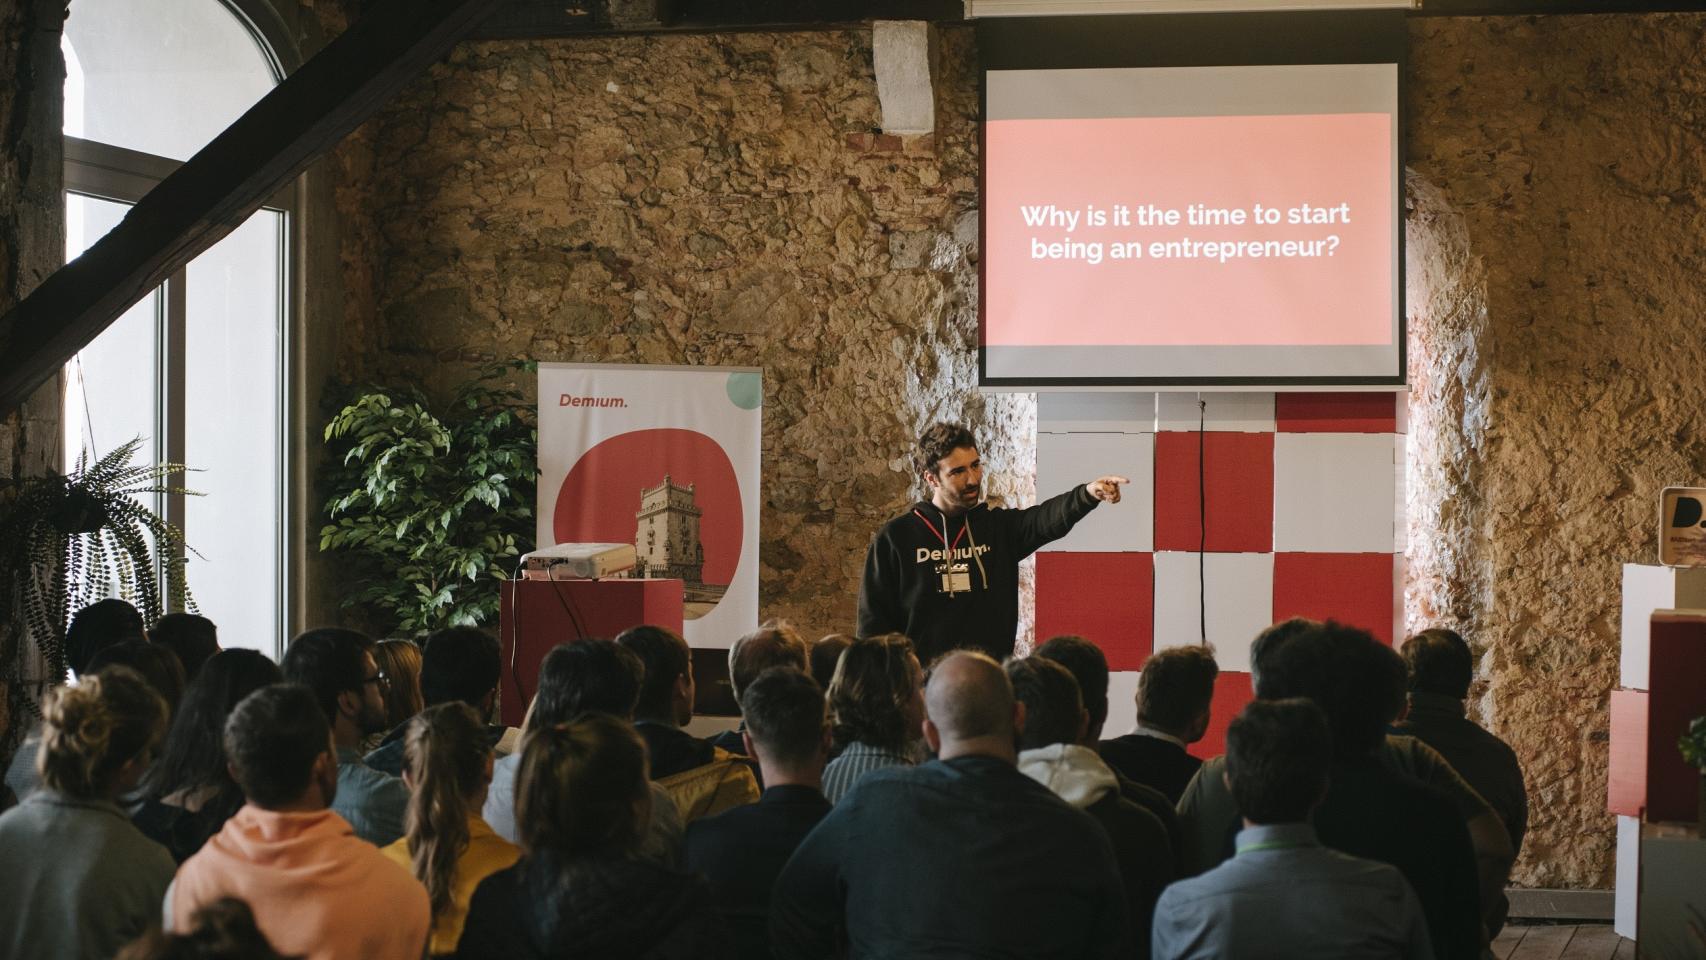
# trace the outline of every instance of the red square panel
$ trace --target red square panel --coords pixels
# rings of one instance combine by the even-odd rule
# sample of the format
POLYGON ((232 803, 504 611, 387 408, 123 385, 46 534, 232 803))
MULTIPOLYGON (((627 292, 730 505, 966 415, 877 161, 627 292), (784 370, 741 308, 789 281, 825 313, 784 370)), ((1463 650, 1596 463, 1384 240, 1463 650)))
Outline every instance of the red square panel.
POLYGON ((1188 753, 1201 759, 1208 759, 1225 753, 1226 732, 1231 722, 1253 698, 1251 674, 1247 673, 1221 671, 1216 679, 1208 729, 1203 739, 1189 746, 1188 753))
POLYGON ((1152 555, 1145 553, 1044 552, 1037 555, 1036 592, 1036 637, 1039 642, 1060 634, 1080 634, 1098 645, 1107 657, 1110 671, 1134 671, 1151 654, 1153 643, 1154 584, 1152 555))
POLYGON ((1393 433, 1397 431, 1397 395, 1391 392, 1370 393, 1278 393, 1275 397, 1275 415, 1278 432, 1289 433, 1335 432, 1340 433, 1393 433))
POLYGON ((1610 693, 1610 745, 1607 812, 1640 818, 1646 808, 1647 780, 1648 691, 1620 689, 1610 693))
POLYGON ((1649 821, 1694 821, 1698 815, 1702 774, 1684 762, 1676 743, 1694 717, 1706 715, 1706 685, 1699 679, 1706 676, 1706 616, 1692 613, 1654 614, 1651 618, 1651 672, 1647 703, 1646 815, 1649 821))
POLYGON ((1204 444, 1200 452, 1206 463, 1207 517, 1206 551, 1260 553, 1272 550, 1274 483, 1273 433, 1216 432, 1203 434, 1194 432, 1162 432, 1155 435, 1154 550, 1159 551, 1198 551, 1203 540, 1199 510, 1199 440, 1204 444))
POLYGON ((1399 599, 1395 586, 1395 554, 1277 553, 1274 560, 1273 621, 1278 622, 1296 616, 1322 620, 1331 619, 1370 631, 1377 638, 1390 646, 1394 641, 1393 628, 1399 599))

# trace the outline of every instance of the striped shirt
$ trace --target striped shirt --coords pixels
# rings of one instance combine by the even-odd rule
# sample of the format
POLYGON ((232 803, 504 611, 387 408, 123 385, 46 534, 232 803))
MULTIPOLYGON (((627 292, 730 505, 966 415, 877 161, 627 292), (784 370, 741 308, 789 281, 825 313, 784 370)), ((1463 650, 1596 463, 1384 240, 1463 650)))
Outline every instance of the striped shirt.
POLYGON ((833 804, 839 802, 866 773, 893 766, 912 766, 915 762, 912 757, 905 753, 863 743, 856 742, 851 744, 837 757, 826 766, 823 776, 823 794, 833 804))

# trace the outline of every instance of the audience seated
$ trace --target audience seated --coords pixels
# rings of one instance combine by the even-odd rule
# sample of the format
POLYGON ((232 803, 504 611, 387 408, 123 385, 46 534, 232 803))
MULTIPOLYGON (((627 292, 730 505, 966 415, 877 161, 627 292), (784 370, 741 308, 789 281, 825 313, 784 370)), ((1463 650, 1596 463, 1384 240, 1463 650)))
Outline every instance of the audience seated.
POLYGON ((1121 796, 1118 778, 1093 748, 1080 745, 1089 721, 1075 679, 1063 666, 1046 658, 1010 659, 1004 667, 1018 701, 1025 707, 1025 721, 1019 736, 1018 769, 1073 806, 1092 815, 1108 833, 1125 888, 1134 945, 1146 956, 1151 917, 1162 890, 1173 878, 1173 854, 1166 828, 1156 816, 1121 796))
MULTIPOLYGON (((265 686, 237 704, 225 726, 224 745, 233 775, 246 797, 246 804, 180 868, 164 900, 167 930, 190 930, 197 911, 227 896, 249 903, 259 929, 278 951, 317 960, 417 960, 425 954, 431 921, 428 893, 409 873, 355 834, 349 823, 328 807, 344 780, 332 730, 319 704, 324 699, 310 688, 292 683, 265 686)), ((297 643, 316 638, 331 631, 315 631, 298 638, 297 643)))
MULTIPOLYGON (((807 668, 807 646, 791 624, 785 621, 770 620, 756 630, 737 639, 729 650, 729 672, 732 692, 737 703, 742 701, 743 690, 760 674, 773 667, 787 666, 803 671, 807 668)), ((747 756, 743 738, 744 710, 742 725, 736 730, 723 732, 708 739, 710 743, 733 754, 747 756)))
POLYGON ((920 665, 909 640, 898 633, 853 640, 841 656, 827 692, 836 757, 824 769, 823 792, 830 803, 840 802, 866 774, 888 767, 914 764, 924 715, 920 665))
POLYGON ((104 647, 91 658, 87 665, 86 673, 97 673, 112 666, 124 666, 138 673, 166 703, 168 712, 168 726, 182 701, 186 685, 183 667, 171 650, 140 640, 127 640, 120 643, 104 647))
MULTIPOLYGON (((1089 714, 1088 726, 1080 744, 1094 749, 1099 745, 1108 713, 1109 671, 1105 654, 1092 641, 1077 635, 1060 635, 1050 639, 1035 649, 1033 655, 1059 663, 1073 675, 1078 684, 1084 706, 1089 714)), ((1173 852, 1172 875, 1181 875, 1183 859, 1182 834, 1173 802, 1158 790, 1130 779, 1114 769, 1123 797, 1138 805, 1159 819, 1167 830, 1173 852)))
MULTIPOLYGON (((133 606, 123 600, 108 598, 79 609, 72 617, 67 629, 64 648, 67 667, 78 676, 90 671, 89 662, 101 649, 127 641, 144 639, 142 617, 133 606)), ((5 774, 5 786, 20 800, 29 795, 37 786, 35 762, 41 740, 41 730, 37 727, 30 730, 14 754, 5 774)))
POLYGON ((1350 856, 1323 846, 1308 820, 1328 792, 1334 739, 1320 708, 1305 698, 1254 702, 1231 724, 1227 737, 1227 777, 1242 814, 1236 856, 1203 875, 1173 884, 1161 897, 1152 938, 1154 960, 1215 960, 1240 957, 1392 958, 1396 960, 1431 960, 1434 956, 1419 903, 1404 876, 1387 864, 1350 856))
MULTIPOLYGON (((496 701, 501 662, 498 642, 494 637, 475 627, 459 626, 436 631, 428 637, 421 654, 420 687, 425 707, 460 702, 473 708, 483 723, 491 714, 496 701)), ((397 728, 373 751, 363 759, 370 767, 392 775, 401 775, 403 763, 402 729, 397 728)), ((495 746, 507 729, 500 725, 487 726, 489 742, 495 746)))
MULTIPOLYGON (((636 655, 612 641, 592 639, 558 645, 544 657, 539 674, 538 689, 525 723, 528 730, 566 724, 589 712, 600 712, 630 721, 643 679, 643 665, 636 655)), ((639 849, 642 855, 671 865, 678 860, 684 829, 676 804, 669 792, 655 782, 651 784, 652 802, 648 827, 639 849)), ((497 760, 482 816, 503 839, 518 844, 521 835, 517 821, 515 789, 521 764, 519 752, 497 760)))
POLYGON ((838 633, 824 636, 811 646, 809 653, 809 671, 820 687, 827 691, 832 681, 841 653, 854 641, 852 636, 838 633))
POLYGON ((0 957, 106 960, 154 923, 175 866, 167 850, 140 834, 114 800, 137 784, 168 721, 165 703, 138 673, 120 665, 84 675, 79 684, 52 689, 44 699, 42 737, 36 760, 41 787, 0 818, 0 957))
POLYGON ((457 956, 471 960, 537 958, 696 960, 726 956, 727 941, 704 880, 637 855, 647 830, 652 793, 647 784, 646 747, 632 725, 618 718, 594 712, 570 724, 531 724, 523 742, 517 793, 517 813, 523 857, 518 863, 485 879, 474 893, 457 956))
POLYGON ((132 820, 143 833, 166 847, 178 863, 188 858, 244 804, 242 792, 230 775, 223 745, 223 728, 234 707, 251 692, 282 679, 281 671, 270 659, 252 650, 235 649, 217 653, 207 660, 196 679, 191 682, 155 762, 143 780, 132 820))
POLYGON ((709 879, 714 902, 730 929, 737 957, 768 957, 770 898, 779 872, 802 840, 831 808, 819 789, 830 740, 823 690, 798 667, 777 666, 742 684, 741 709, 746 722, 742 735, 747 753, 763 767, 765 787, 759 802, 696 821, 687 830, 684 865, 709 879))
POLYGON ((1136 696, 1137 725, 1133 733, 1103 741, 1098 748, 1103 760, 1129 778, 1156 788, 1175 804, 1202 762, 1185 751, 1188 745, 1202 739, 1208 729, 1215 680, 1219 672, 1212 649, 1202 646, 1169 647, 1153 653, 1143 664, 1136 696))
POLYGON ((379 669, 372 654, 373 642, 363 634, 339 628, 322 628, 305 632, 292 641, 281 664, 286 680, 310 688, 331 727, 338 763, 336 792, 326 797, 333 811, 349 823, 360 838, 381 847, 402 837, 409 791, 399 778, 368 767, 357 749, 363 737, 385 728, 383 689, 388 679, 379 669))
POLYGON ((187 933, 169 934, 155 928, 119 953, 115 960, 289 960, 276 952, 255 924, 253 913, 244 901, 224 897, 195 912, 187 933))
POLYGON ((432 955, 453 954, 461 937, 469 903, 475 889, 484 878, 515 863, 521 854, 515 845, 496 835, 479 814, 492 777, 494 758, 486 725, 472 707, 459 701, 438 704, 421 712, 408 723, 404 740, 403 778, 413 793, 405 837, 381 851, 416 877, 428 891, 433 916, 432 955))
POLYGON ((373 652, 376 663, 387 679, 383 692, 386 718, 385 730, 365 737, 359 748, 365 757, 382 744, 400 738, 406 723, 425 707, 421 685, 422 655, 420 646, 412 639, 382 639, 375 644, 373 652))
POLYGON ((1037 958, 1125 958, 1133 953, 1120 878, 1107 835, 1095 822, 1016 770, 1015 738, 1025 714, 1000 666, 982 654, 958 650, 934 665, 926 694, 925 737, 938 758, 916 767, 900 766, 870 773, 810 833, 784 868, 776 886, 771 918, 772 950, 782 960, 822 960, 843 947, 845 957, 998 956, 1037 958))
POLYGON ((161 616, 147 631, 147 641, 174 652, 182 665, 186 682, 193 681, 209 658, 220 651, 216 625, 206 617, 189 613, 171 613, 161 616))
POLYGON ((757 800, 759 793, 756 776, 747 761, 691 735, 683 728, 692 718, 695 691, 690 652, 685 640, 673 632, 657 626, 641 626, 624 631, 615 641, 637 655, 645 670, 635 710, 635 727, 647 744, 651 775, 671 796, 683 820, 688 822, 757 800))

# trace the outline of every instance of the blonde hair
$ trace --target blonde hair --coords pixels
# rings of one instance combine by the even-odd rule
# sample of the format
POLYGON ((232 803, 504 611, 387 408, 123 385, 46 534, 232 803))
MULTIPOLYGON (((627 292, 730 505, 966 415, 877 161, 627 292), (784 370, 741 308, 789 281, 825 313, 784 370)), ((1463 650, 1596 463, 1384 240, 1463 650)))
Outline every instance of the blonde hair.
POLYGON ((50 691, 44 701, 43 737, 36 761, 37 773, 46 788, 79 799, 102 799, 112 792, 120 768, 149 749, 163 735, 168 715, 165 701, 135 670, 115 665, 81 679, 77 686, 62 686, 50 691))
POLYGON ((434 917, 451 905, 457 861, 470 843, 469 821, 475 799, 486 782, 486 763, 492 752, 484 725, 473 708, 459 701, 431 707, 411 719, 404 736, 404 767, 412 776, 414 790, 407 809, 406 838, 414 875, 427 888, 434 917))
POLYGON ((377 642, 372 651, 377 667, 388 677, 388 683, 380 687, 385 707, 387 729, 393 728, 421 712, 424 707, 421 680, 423 656, 421 648, 415 641, 406 639, 388 639, 377 642))

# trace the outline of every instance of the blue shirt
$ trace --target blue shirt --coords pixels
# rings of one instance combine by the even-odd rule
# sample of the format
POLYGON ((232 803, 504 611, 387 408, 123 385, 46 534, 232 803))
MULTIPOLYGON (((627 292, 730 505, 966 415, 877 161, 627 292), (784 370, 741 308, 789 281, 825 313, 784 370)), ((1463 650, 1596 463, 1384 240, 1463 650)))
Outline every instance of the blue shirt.
POLYGON ((330 808, 350 823, 358 837, 382 848, 402 837, 410 792, 401 779, 366 766, 358 749, 339 746, 338 751, 339 764, 336 796, 330 808))
POLYGON ((1395 958, 1430 960, 1434 956, 1421 906, 1405 877, 1391 865, 1353 857, 1322 846, 1310 824, 1296 823, 1245 828, 1236 835, 1236 855, 1203 875, 1169 885, 1157 905, 1152 934, 1153 960, 1236 957, 1240 959, 1330 957, 1340 960, 1395 958))

